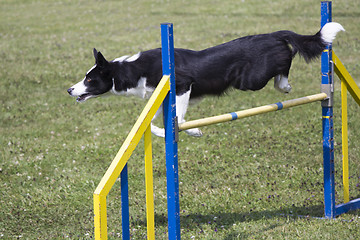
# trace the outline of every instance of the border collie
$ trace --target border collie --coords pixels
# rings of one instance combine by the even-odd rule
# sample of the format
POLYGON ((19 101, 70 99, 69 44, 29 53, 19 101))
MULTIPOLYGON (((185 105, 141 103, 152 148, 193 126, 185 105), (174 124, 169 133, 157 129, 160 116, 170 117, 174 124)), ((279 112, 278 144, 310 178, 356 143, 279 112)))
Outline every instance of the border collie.
MULTIPOLYGON (((337 33, 346 30, 338 23, 332 22, 326 24, 321 30, 314 35, 300 35, 290 31, 279 31, 271 33, 242 37, 226 43, 200 51, 195 51, 176 48, 174 52, 175 58, 176 100, 176 113, 179 123, 185 122, 185 115, 188 107, 189 101, 207 95, 221 95, 229 88, 254 91, 262 89, 270 79, 274 78, 274 87, 281 92, 288 93, 292 90, 287 78, 293 57, 298 53, 308 62, 319 57, 327 45, 332 43, 337 33)), ((161 48, 137 53, 132 56, 124 56, 108 62, 101 53, 94 49, 95 64, 86 74, 84 79, 67 90, 71 96, 78 96, 77 101, 82 102, 108 92, 118 95, 134 95, 144 98, 149 97, 158 84, 162 76, 161 48)), ((164 137, 164 129, 156 127, 152 123, 151 130, 155 135, 164 137)), ((201 136, 202 132, 198 129, 190 129, 185 132, 193 136, 201 136)), ((163 111, 161 106, 154 119, 163 111)))

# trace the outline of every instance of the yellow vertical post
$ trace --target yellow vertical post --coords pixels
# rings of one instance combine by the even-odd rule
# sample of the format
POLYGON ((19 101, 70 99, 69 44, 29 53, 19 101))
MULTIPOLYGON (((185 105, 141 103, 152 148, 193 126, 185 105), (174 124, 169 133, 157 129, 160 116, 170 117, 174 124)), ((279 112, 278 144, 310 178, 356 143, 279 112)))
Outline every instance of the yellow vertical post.
POLYGON ((107 222, 106 203, 106 196, 103 196, 99 194, 95 194, 93 195, 94 201, 94 215, 95 235, 95 239, 103 240, 107 240, 107 222))
POLYGON ((147 239, 152 240, 156 239, 155 238, 154 213, 154 205, 153 182, 153 176, 152 157, 152 153, 151 130, 151 125, 149 125, 145 131, 144 135, 145 159, 145 174, 146 196, 146 203, 147 225, 147 239))
POLYGON ((342 78, 341 81, 341 95, 342 127, 342 145, 343 165, 343 175, 344 195, 344 203, 349 202, 349 182, 348 161, 348 137, 347 116, 347 87, 342 78))

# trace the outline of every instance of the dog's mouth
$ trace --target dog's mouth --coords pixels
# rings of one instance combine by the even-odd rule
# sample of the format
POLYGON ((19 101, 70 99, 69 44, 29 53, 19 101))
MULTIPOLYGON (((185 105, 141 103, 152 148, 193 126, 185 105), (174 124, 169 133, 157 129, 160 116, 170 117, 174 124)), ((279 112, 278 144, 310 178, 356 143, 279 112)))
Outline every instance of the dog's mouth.
POLYGON ((81 95, 75 100, 78 102, 83 102, 89 99, 90 98, 94 97, 96 96, 89 93, 86 94, 81 95))

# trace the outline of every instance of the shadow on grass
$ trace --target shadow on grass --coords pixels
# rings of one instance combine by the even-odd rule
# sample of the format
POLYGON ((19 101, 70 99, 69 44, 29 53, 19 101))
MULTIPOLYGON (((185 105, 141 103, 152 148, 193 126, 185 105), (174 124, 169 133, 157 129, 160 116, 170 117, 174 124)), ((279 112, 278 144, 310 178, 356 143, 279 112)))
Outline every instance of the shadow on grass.
MULTIPOLYGON (((228 229, 240 223, 254 223, 258 221, 274 220, 282 218, 287 220, 294 221, 298 219, 318 219, 321 221, 325 221, 324 214, 324 207, 323 203, 318 205, 308 206, 289 206, 285 208, 281 208, 272 210, 256 211, 232 212, 226 212, 222 211, 211 213, 195 213, 187 214, 182 211, 180 218, 180 223, 182 231, 198 231, 199 233, 203 233, 203 229, 211 229, 216 232, 222 229, 228 229)), ((257 231, 259 233, 265 232, 286 224, 282 221, 270 221, 265 224, 261 224, 257 231)), ((238 231, 235 230, 222 239, 241 239, 249 237, 250 233, 238 231)), ((155 213, 155 220, 156 226, 167 226, 167 215, 165 214, 160 215, 155 213)), ((146 226, 146 222, 145 219, 137 219, 135 224, 146 226)), ((355 212, 360 210, 350 211, 350 213, 355 212)), ((251 231, 251 235, 255 234, 251 231)))
MULTIPOLYGON (((298 218, 323 218, 323 205, 315 205, 317 206, 303 207, 296 207, 292 206, 284 209, 273 210, 238 212, 240 213, 230 212, 219 212, 208 214, 181 214, 180 220, 181 227, 184 231, 193 230, 199 231, 201 233, 204 226, 209 227, 215 231, 219 231, 224 228, 227 229, 239 223, 248 222, 254 222, 262 220, 270 219, 283 218, 296 220, 298 218)), ((155 222, 157 226, 167 226, 167 216, 156 214, 155 217, 155 222)), ((241 232, 233 232, 224 239, 231 239, 244 238, 248 237, 247 233, 241 232)), ((269 225, 259 229, 259 232, 264 232, 275 228, 284 224, 280 222, 275 223, 270 223, 269 225)), ((140 224, 146 226, 146 222, 143 220, 138 220, 136 224, 140 224)))
POLYGON ((280 217, 299 218, 297 217, 321 218, 323 215, 323 205, 315 205, 317 206, 305 207, 290 207, 286 209, 269 210, 259 211, 249 211, 241 213, 237 213, 231 212, 232 213, 219 212, 205 215, 203 214, 197 214, 181 215, 181 223, 184 228, 188 227, 190 228, 195 225, 208 224, 212 224, 218 227, 224 226, 224 227, 233 225, 234 224, 242 222, 249 222, 267 219, 271 219, 280 217))

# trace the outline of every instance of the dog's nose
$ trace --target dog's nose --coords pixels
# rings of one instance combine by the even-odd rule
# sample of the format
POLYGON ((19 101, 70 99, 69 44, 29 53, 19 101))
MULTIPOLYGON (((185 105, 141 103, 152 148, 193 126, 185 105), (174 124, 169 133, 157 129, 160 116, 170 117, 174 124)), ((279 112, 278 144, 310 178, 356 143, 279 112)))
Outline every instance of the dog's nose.
POLYGON ((74 88, 70 88, 66 91, 71 95, 73 90, 74 90, 74 88))

